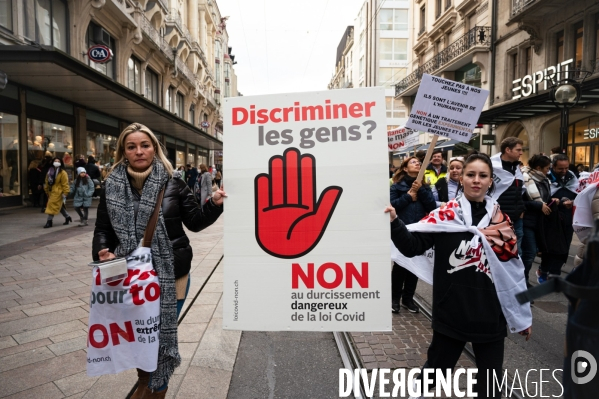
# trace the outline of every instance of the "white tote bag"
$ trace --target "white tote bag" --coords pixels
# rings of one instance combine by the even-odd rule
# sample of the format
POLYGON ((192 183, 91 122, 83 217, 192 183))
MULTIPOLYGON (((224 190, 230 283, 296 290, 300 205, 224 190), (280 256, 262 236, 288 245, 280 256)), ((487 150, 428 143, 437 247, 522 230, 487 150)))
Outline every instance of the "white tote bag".
POLYGON ((148 372, 155 371, 158 357, 160 320, 160 287, 157 275, 153 268, 150 248, 140 247, 127 257, 128 277, 102 285, 99 266, 94 266, 90 306, 87 363, 87 376, 98 376, 106 374, 114 374, 132 368, 139 368, 148 372))
POLYGON ((151 244, 164 194, 164 187, 159 193, 154 211, 149 221, 140 246, 127 257, 127 277, 119 280, 104 283, 98 265, 94 266, 92 277, 92 290, 90 300, 90 306, 87 359, 87 376, 96 376, 118 373, 132 368, 138 368, 148 372, 155 371, 157 367, 159 346, 160 316, 160 286, 158 276, 152 265, 151 244))

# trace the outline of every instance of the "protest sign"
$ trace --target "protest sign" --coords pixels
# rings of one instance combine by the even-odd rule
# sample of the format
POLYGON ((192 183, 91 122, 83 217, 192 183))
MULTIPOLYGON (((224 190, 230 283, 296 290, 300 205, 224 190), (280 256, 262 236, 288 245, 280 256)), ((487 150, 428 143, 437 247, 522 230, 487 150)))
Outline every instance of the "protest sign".
POLYGON ((400 127, 396 129, 387 132, 388 140, 388 151, 393 152, 400 151, 417 144, 419 140, 419 132, 413 130, 405 127, 400 127))
POLYGON ((364 331, 391 330, 389 268, 389 218, 382 211, 389 200, 388 157, 385 148, 385 101, 383 88, 359 88, 346 90, 226 98, 224 109, 224 149, 227 159, 223 170, 228 195, 224 223, 224 264, 223 329, 274 331, 364 331))
POLYGON ((490 91, 461 83, 426 74, 424 74, 421 81, 406 127, 416 130, 451 138, 463 142, 468 142, 477 123, 488 95, 490 91))

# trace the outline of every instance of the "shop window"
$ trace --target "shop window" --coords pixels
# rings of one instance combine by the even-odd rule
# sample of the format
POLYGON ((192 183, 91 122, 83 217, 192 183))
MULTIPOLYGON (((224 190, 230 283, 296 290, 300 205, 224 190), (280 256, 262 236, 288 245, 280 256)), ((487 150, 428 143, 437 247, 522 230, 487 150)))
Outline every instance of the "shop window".
POLYGON ((564 31, 561 31, 556 34, 556 49, 557 63, 560 63, 564 61, 564 31))
POLYGON ((175 105, 176 115, 183 119, 184 115, 184 97, 181 93, 177 92, 176 97, 176 101, 175 105))
POLYGON ((88 131, 87 134, 87 148, 86 161, 88 156, 93 156, 100 165, 104 165, 108 164, 112 165, 115 161, 117 140, 117 137, 88 131))
POLYGON ((386 103, 386 118, 405 118, 406 114, 404 106, 396 99, 392 97, 385 97, 386 103))
POLYGON ((574 48, 575 52, 574 57, 574 69, 580 70, 582 66, 583 52, 583 25, 582 21, 574 25, 574 48))
POLYGON ((22 9, 23 15, 23 32, 25 37, 40 44, 53 46, 67 53, 68 23, 67 1, 63 0, 24 0, 22 9))
POLYGON ((0 0, 0 26, 12 30, 12 0, 0 0))
POLYGON ((132 56, 128 59, 127 70, 128 75, 127 78, 127 84, 128 88, 138 93, 142 92, 141 91, 141 62, 136 58, 132 56))
POLYGON ((190 164, 195 166, 195 157, 196 147, 192 145, 188 145, 187 164, 190 164))
POLYGON ((481 76, 481 70, 479 66, 471 63, 462 68, 455 72, 455 81, 467 84, 473 86, 481 88, 482 87, 481 76))
POLYGON ((158 81, 158 75, 148 68, 146 68, 145 75, 145 96, 151 101, 158 104, 158 86, 159 88, 158 81))
POLYGON ((45 156, 61 158, 65 164, 65 168, 70 179, 73 179, 73 144, 72 128, 70 127, 28 118, 27 123, 28 153, 28 165, 35 161, 41 164, 45 160, 45 156))
POLYGON ((178 168, 182 166, 185 166, 186 162, 186 153, 185 142, 184 142, 180 140, 176 140, 176 163, 175 167, 178 168))
POLYGON ((86 34, 86 43, 87 47, 86 50, 95 45, 101 44, 110 48, 114 55, 110 61, 103 63, 98 63, 87 59, 87 55, 85 55, 89 66, 114 80, 115 79, 116 51, 116 42, 108 32, 100 26, 90 21, 86 34))
POLYGON ((20 184, 19 155, 18 124, 18 116, 0 112, 0 197, 5 197, 22 194, 22 189, 20 184))

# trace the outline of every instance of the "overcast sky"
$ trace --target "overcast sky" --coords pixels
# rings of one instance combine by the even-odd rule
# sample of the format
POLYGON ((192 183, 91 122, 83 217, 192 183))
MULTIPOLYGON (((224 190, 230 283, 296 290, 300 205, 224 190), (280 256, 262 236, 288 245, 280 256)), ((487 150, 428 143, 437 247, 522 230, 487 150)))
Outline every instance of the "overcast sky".
POLYGON ((334 70, 337 47, 347 26, 352 25, 364 0, 216 0, 222 16, 230 16, 227 22, 227 30, 229 34, 229 45, 233 48, 236 64, 234 68, 238 78, 238 90, 244 95, 251 95, 307 91, 326 90, 334 70))

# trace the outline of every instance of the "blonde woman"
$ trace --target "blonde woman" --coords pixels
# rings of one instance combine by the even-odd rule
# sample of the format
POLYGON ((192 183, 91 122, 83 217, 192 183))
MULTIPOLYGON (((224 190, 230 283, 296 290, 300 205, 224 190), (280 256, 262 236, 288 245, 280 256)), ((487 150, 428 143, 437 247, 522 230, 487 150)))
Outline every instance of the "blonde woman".
POLYGON ((185 181, 173 177, 173 169, 156 137, 150 129, 140 123, 133 123, 122 132, 117 142, 115 162, 101 195, 93 241, 93 260, 104 260, 119 256, 125 256, 137 248, 156 203, 160 191, 164 188, 164 197, 161 205, 162 209, 155 232, 151 250, 153 266, 160 280, 160 315, 161 325, 159 337, 160 347, 156 370, 138 370, 138 387, 131 399, 164 398, 174 369, 180 365, 181 359, 178 350, 177 333, 177 320, 189 288, 189 274, 193 255, 189 240, 184 231, 183 225, 193 232, 197 232, 211 225, 222 214, 225 191, 217 190, 211 199, 199 207, 185 181))

